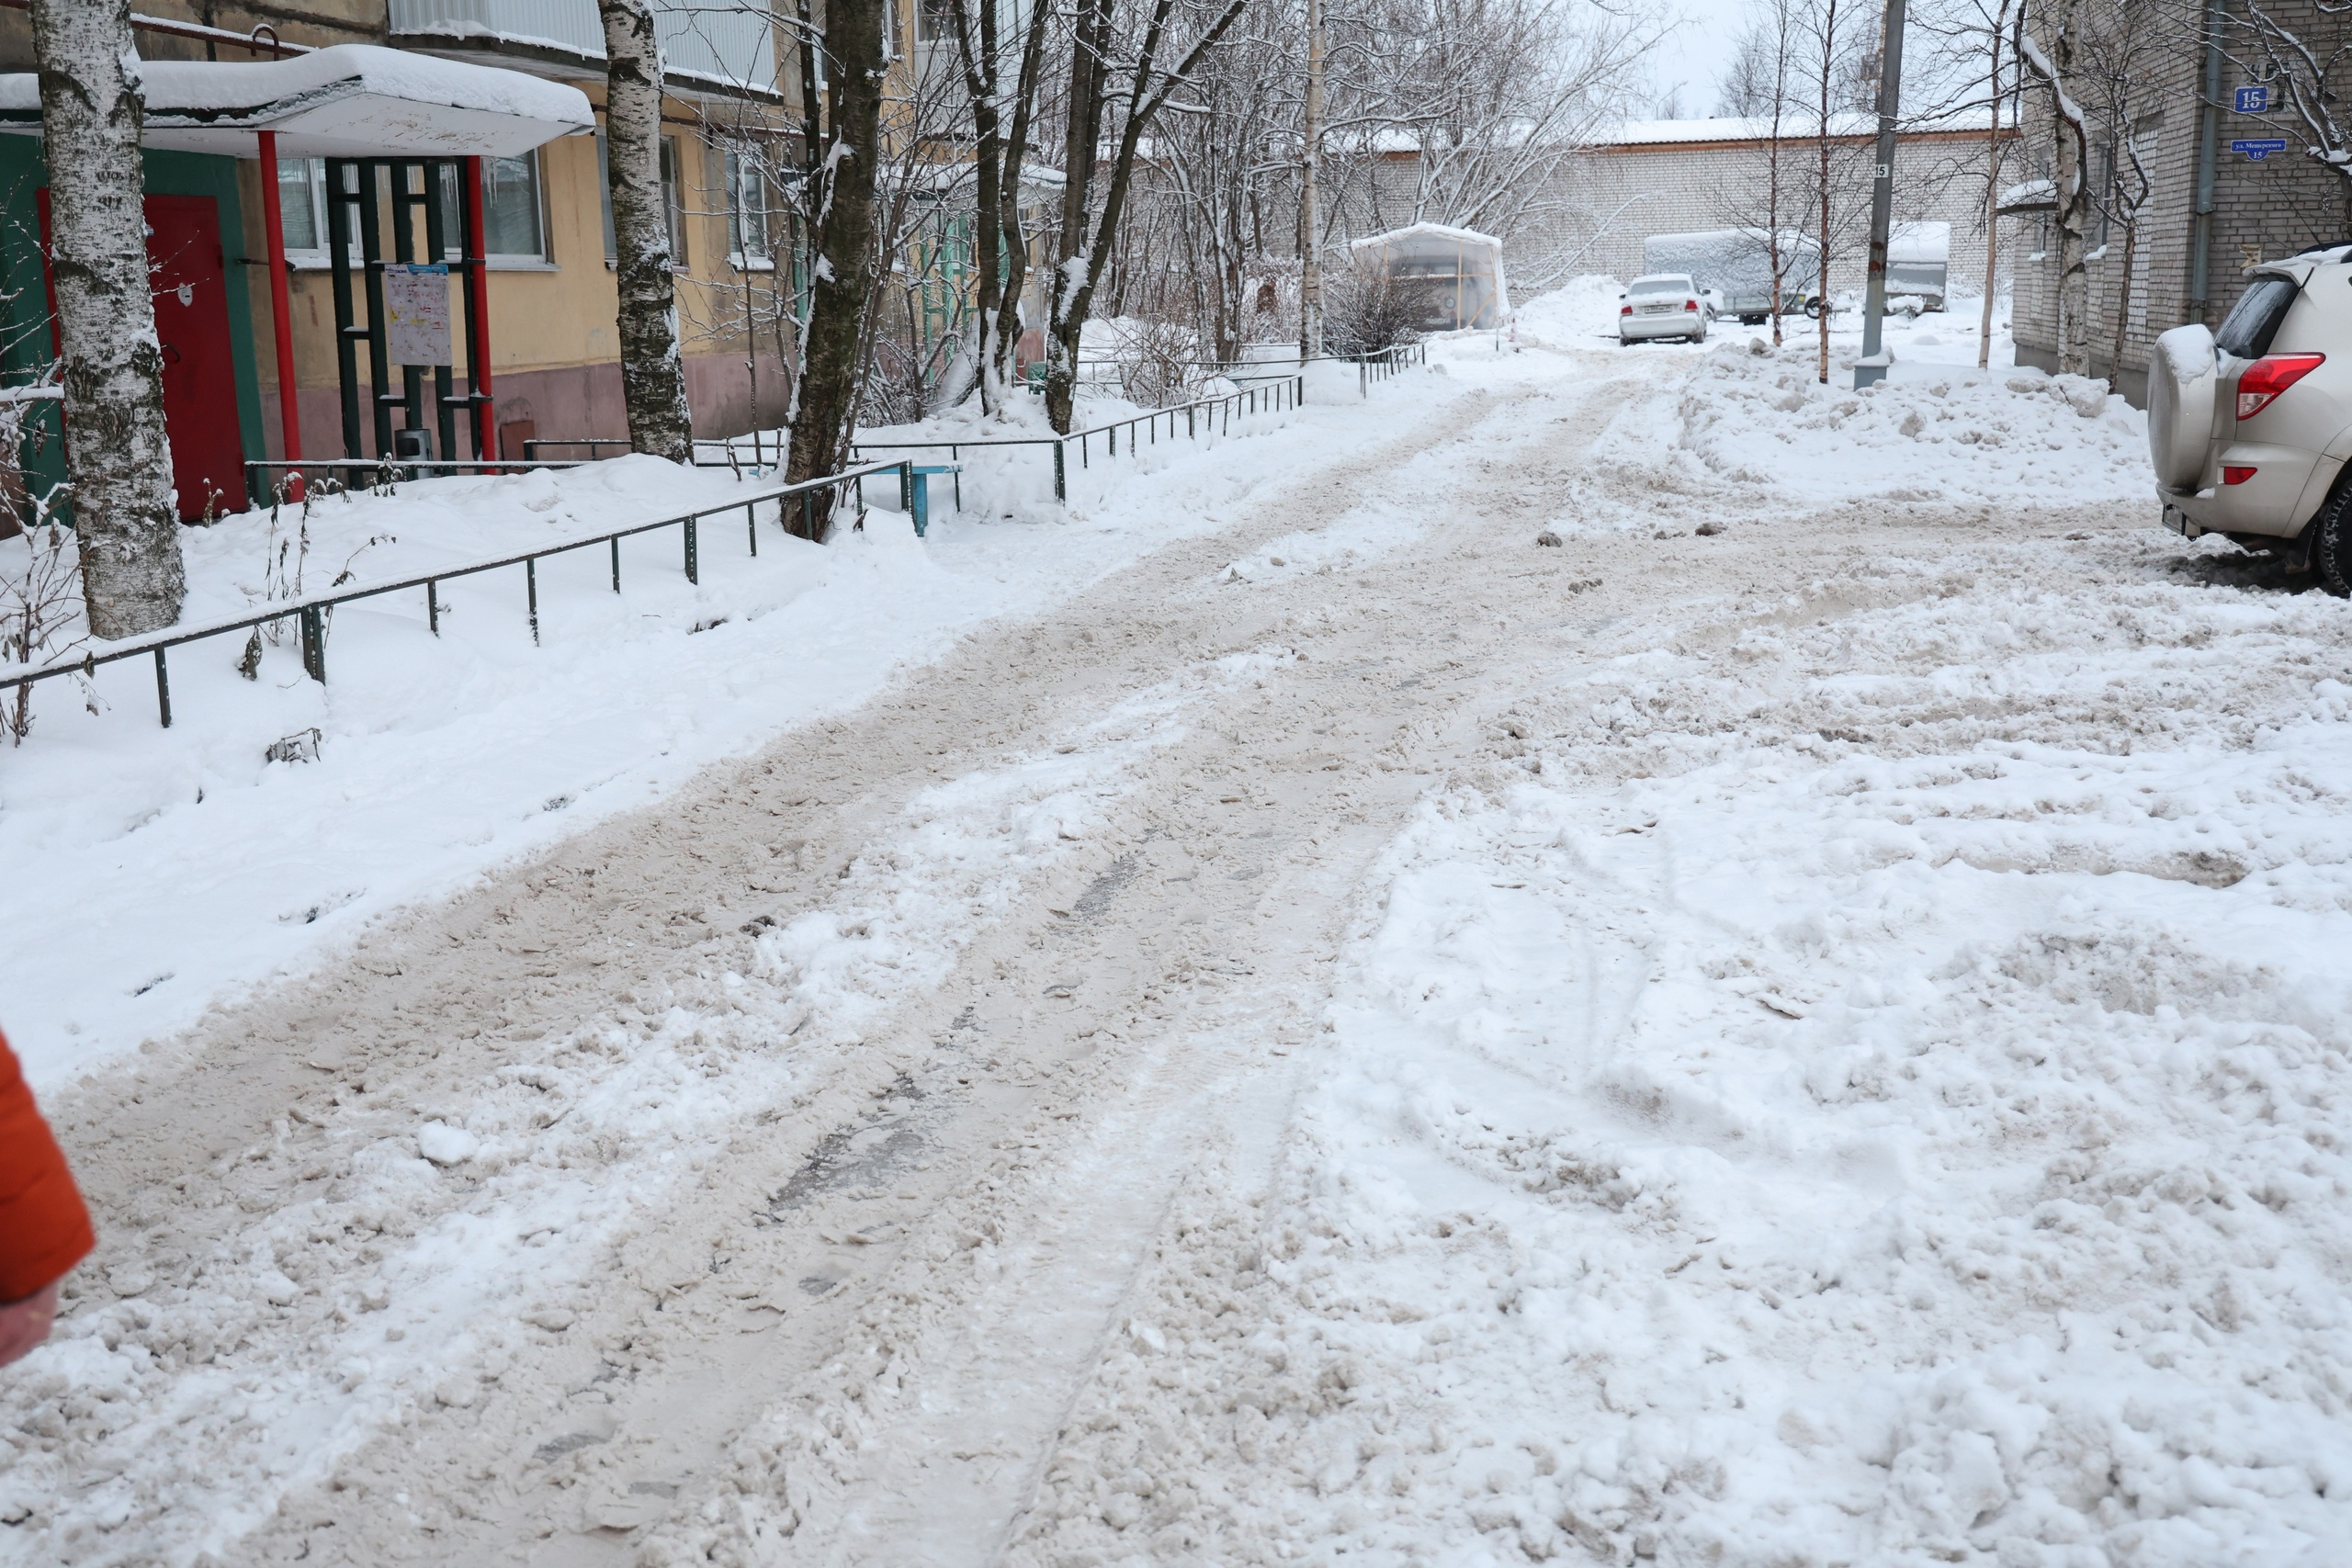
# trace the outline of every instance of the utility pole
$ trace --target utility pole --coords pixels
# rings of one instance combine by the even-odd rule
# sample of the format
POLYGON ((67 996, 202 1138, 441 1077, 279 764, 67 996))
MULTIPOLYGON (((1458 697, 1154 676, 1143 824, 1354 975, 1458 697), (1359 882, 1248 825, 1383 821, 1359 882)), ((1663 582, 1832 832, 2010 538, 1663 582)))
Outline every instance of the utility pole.
POLYGON ((1859 390, 1884 379, 1890 361, 1883 346, 1893 189, 1906 0, 1886 0, 1883 24, 1881 75, 1876 106, 1878 123, 1865 308, 1863 354, 1856 367, 1854 386, 1859 390))
POLYGON ((1324 340, 1321 278, 1317 250, 1319 242, 1319 157, 1323 114, 1325 62, 1322 0, 1306 0, 1307 31, 1307 72, 1304 119, 1304 152, 1298 242, 1301 263, 1301 327, 1299 349, 1302 363, 1322 355, 1324 340))

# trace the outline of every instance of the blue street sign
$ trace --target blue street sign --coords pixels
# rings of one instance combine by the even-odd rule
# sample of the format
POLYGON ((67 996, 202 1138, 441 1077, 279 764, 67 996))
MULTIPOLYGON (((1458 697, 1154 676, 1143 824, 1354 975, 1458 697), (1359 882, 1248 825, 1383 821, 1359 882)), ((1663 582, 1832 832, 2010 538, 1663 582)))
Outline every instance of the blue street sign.
POLYGON ((2269 88, 2261 85, 2241 87, 2235 90, 2233 103, 2234 111, 2243 114, 2262 114, 2269 112, 2269 88))
POLYGON ((2261 162, 2271 153, 2285 151, 2289 143, 2282 139, 2271 139, 2255 140, 2241 139, 2231 141, 2231 150, 2234 152, 2242 153, 2251 161, 2261 162))

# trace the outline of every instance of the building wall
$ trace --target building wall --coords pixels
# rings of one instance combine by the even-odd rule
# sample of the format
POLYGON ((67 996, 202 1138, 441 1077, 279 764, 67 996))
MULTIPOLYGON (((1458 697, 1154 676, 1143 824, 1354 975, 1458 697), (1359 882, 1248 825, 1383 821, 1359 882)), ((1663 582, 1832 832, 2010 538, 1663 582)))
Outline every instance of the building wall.
MULTIPOLYGON (((495 420, 502 425, 527 425, 541 437, 624 435, 617 359, 616 277, 605 250, 602 177, 594 137, 576 136, 549 143, 539 151, 548 257, 543 265, 492 264, 487 289, 495 420)), ((684 244, 677 291, 695 433, 724 435, 779 421, 786 369, 772 332, 757 347, 759 397, 749 365, 755 352, 728 296, 747 279, 729 260, 727 215, 704 132, 714 123, 736 131, 771 128, 775 114, 755 103, 671 100, 664 103, 665 132, 679 139, 684 244)), ((142 15, 244 32, 267 22, 289 43, 388 42, 385 0, 141 0, 142 15)), ((342 455, 342 427, 331 277, 324 269, 296 269, 288 280, 299 408, 305 457, 342 455)), ((246 287, 232 292, 241 349, 258 370, 258 399, 247 435, 255 456, 283 457, 268 269, 232 265, 246 287)), ((253 161, 206 160, 230 186, 223 235, 242 235, 245 254, 259 258, 265 250, 260 164, 253 161)), ((135 36, 143 58, 240 61, 268 57, 263 51, 142 30, 135 36)), ((24 12, 0 9, 0 69, 31 69, 30 37, 24 12)), ((602 82, 580 82, 601 117, 602 82)), ((459 380, 469 372, 461 343, 453 351, 459 380)), ((471 57, 497 66, 496 54, 471 57)))
MULTIPOLYGON (((2088 347, 2091 375, 2109 378, 2133 402, 2143 402, 2148 356, 2156 335, 2188 321, 2217 325, 2241 293, 2253 265, 2318 244, 2352 240, 2345 223, 2345 179, 2301 153, 2302 140, 2288 132, 2289 149, 2257 162, 2229 150, 2232 140, 2283 134, 2230 108, 2235 88, 2249 84, 2225 66, 2218 126, 2206 299, 2192 299, 2203 49, 2194 37, 2168 40, 2130 110, 2153 181, 2140 223, 2127 309, 2123 291, 2125 236, 2120 224, 2094 216, 2087 241, 2088 347)), ((2056 369, 2060 340, 2058 236, 2052 219, 2035 218, 2018 263, 2014 323, 2018 362, 2056 369)), ((2047 93, 2027 94, 2025 160, 2033 177, 2051 174, 2054 137, 2047 93)), ((2311 37, 2345 36, 2343 19, 2321 15, 2313 0, 2281 0, 2272 9, 2281 21, 2311 37)))
MULTIPOLYGON (((1597 146, 1563 158, 1545 187, 1525 202, 1526 219, 1507 235, 1504 261, 1515 295, 1584 273, 1630 278, 1643 270, 1643 243, 1649 235, 1767 225, 1772 180, 1769 141, 1755 139, 1710 142, 1623 143, 1597 146)), ((1944 220, 1951 225, 1950 287, 1955 294, 1981 292, 1985 273, 1986 132, 1968 131, 1909 136, 1897 144, 1894 220, 1944 220)), ((1831 292, 1860 290, 1867 275, 1867 231, 1871 144, 1851 138, 1833 140, 1831 292)), ((1450 214, 1414 210, 1418 171, 1412 152, 1377 158, 1369 181, 1359 178, 1342 194, 1340 242, 1417 220, 1464 221, 1450 214)), ((1790 139, 1781 142, 1781 227, 1818 232, 1818 197, 1807 198, 1807 186, 1818 185, 1818 143, 1790 139)), ((2006 256, 1996 272, 2007 276, 2006 256)))
MULTIPOLYGON (((49 298, 39 242, 40 193, 49 182, 40 140, 25 136, 0 136, 0 372, 15 382, 29 381, 50 361, 54 350, 49 298)), ((246 268, 239 253, 240 201, 232 160, 152 150, 143 155, 146 195, 207 197, 216 203, 226 274, 232 279, 225 298, 241 446, 248 461, 266 455, 252 323, 245 299, 232 280, 246 268)), ((0 515, 15 513, 18 483, 42 491, 65 479, 56 404, 45 404, 28 415, 21 474, 8 477, 9 495, 0 515)))

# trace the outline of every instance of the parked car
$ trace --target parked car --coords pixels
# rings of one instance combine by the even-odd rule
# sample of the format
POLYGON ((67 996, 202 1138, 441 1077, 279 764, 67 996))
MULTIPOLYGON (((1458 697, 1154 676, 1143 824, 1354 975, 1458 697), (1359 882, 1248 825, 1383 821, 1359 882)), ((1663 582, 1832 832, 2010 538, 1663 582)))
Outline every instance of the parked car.
POLYGON ((2165 524, 2188 537, 2219 532, 2249 549, 2283 557, 2295 570, 2318 570, 2330 592, 2352 594, 2352 245, 2338 245, 2260 265, 2217 333, 2191 324, 2161 335, 2150 357, 2148 440, 2165 524))
POLYGON ((1700 288, 1702 299, 1717 318, 1736 317, 1745 324, 1759 324, 1770 318, 1777 292, 1784 313, 1793 313, 1805 307, 1801 280, 1820 276, 1820 247, 1813 238, 1794 230, 1771 231, 1746 228, 1651 235, 1644 239, 1644 276, 1688 274, 1700 288))
POLYGON ((1634 278, 1622 297, 1619 321, 1621 345, 1657 338, 1679 337, 1697 344, 1705 342, 1711 314, 1691 277, 1686 274, 1656 274, 1634 278))

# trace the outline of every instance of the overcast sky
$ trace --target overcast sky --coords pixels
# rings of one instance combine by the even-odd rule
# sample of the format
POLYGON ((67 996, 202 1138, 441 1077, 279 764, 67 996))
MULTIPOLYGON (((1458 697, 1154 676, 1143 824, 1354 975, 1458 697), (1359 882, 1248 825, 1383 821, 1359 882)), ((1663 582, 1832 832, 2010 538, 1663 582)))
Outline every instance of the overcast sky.
POLYGON ((1747 13, 1746 0, 1679 0, 1678 8, 1688 18, 1651 58, 1650 73, 1656 85, 1648 100, 1653 107, 1663 100, 1668 91, 1679 85, 1682 114, 1695 118, 1715 112, 1718 81, 1731 58, 1734 42, 1747 13))

